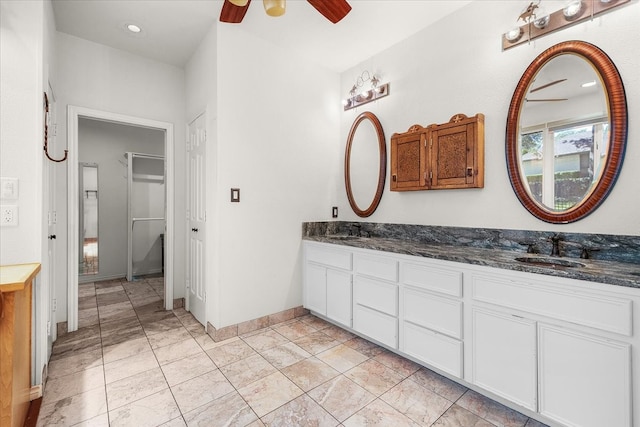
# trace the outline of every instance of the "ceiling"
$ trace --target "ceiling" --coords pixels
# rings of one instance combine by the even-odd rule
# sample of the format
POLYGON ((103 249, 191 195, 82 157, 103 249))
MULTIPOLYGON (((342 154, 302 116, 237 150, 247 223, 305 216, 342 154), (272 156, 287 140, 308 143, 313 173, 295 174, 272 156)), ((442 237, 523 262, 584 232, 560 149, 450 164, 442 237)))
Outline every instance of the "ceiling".
MULTIPOLYGON (((295 52, 337 72, 342 72, 415 33, 467 4, 471 0, 349 0, 353 10, 338 24, 331 24, 305 0, 288 0, 286 14, 278 19, 267 16, 260 0, 253 0, 242 24, 217 24, 231 26, 232 31, 243 31, 295 52)), ((181 67, 185 65, 205 35, 217 21, 223 4, 222 0, 53 0, 53 7, 58 31, 181 67), (127 23, 134 23, 142 28, 142 32, 136 35, 125 30, 127 23)))

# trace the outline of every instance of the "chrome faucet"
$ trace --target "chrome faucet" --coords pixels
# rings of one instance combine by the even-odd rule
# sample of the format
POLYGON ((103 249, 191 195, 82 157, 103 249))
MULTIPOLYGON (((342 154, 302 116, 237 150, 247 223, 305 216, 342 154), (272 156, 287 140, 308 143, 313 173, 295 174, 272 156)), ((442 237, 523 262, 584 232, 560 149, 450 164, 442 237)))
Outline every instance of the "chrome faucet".
POLYGON ((551 257, 552 256, 556 256, 560 257, 561 256, 560 245, 560 241, 564 240, 563 237, 556 233, 551 237, 549 239, 552 243, 551 257))

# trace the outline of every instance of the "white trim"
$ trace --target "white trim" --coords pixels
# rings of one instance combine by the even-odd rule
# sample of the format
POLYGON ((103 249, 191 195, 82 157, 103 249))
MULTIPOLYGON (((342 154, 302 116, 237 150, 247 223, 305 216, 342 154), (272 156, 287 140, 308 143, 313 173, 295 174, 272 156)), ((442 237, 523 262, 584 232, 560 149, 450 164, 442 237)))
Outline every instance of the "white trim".
POLYGON ((68 304, 67 322, 69 332, 78 330, 78 274, 77 259, 73 254, 78 254, 78 249, 78 172, 77 166, 78 160, 78 125, 80 117, 148 128, 165 130, 166 186, 166 215, 165 252, 165 310, 173 310, 174 238, 174 194, 175 190, 174 125, 170 123, 69 105, 67 112, 68 157, 67 166, 68 178, 67 182, 68 212, 67 228, 68 246, 68 304))

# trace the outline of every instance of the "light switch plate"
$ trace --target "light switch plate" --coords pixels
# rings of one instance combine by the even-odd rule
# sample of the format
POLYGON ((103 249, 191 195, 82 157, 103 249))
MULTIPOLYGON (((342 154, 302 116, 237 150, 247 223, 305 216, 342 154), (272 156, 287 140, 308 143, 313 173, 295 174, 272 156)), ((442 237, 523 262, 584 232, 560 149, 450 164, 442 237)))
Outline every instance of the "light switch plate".
POLYGON ((18 199, 18 178, 2 177, 0 179, 0 198, 6 200, 14 200, 18 199))

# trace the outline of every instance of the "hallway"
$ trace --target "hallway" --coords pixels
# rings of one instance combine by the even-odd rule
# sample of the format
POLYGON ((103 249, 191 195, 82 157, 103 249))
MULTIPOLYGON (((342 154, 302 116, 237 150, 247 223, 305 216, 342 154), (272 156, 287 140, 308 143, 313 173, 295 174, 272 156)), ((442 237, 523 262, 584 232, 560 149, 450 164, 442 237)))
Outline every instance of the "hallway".
POLYGON ((133 282, 119 280, 82 284, 79 290, 80 330, 59 337, 54 346, 38 426, 213 426, 395 426, 489 427, 494 426, 541 427, 540 423, 501 405, 410 361, 400 357, 312 315, 308 315, 218 343, 205 334, 203 327, 186 310, 163 311, 162 278, 149 277, 133 282))

